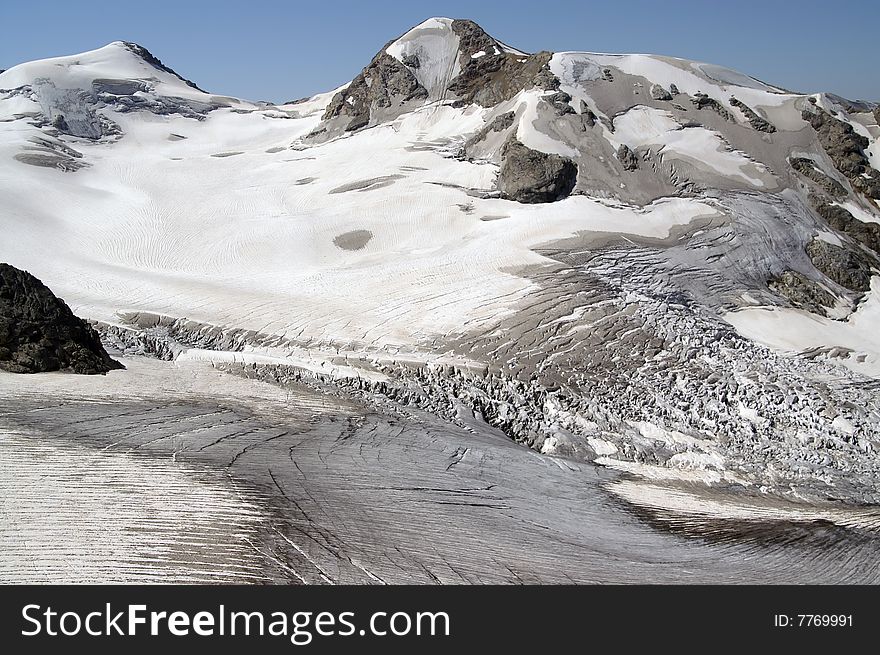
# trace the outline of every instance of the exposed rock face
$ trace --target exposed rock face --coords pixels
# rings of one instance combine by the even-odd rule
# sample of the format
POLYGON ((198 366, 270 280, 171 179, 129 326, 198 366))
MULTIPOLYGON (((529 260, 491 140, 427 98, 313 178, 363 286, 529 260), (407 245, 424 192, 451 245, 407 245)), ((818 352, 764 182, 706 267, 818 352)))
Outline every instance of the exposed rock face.
POLYGON ((846 196, 846 189, 838 182, 830 177, 818 168, 815 162, 811 159, 807 158, 796 157, 790 159, 789 162, 792 168, 799 173, 816 184, 827 193, 832 196, 838 198, 846 196))
POLYGON ((595 125, 597 118, 595 114, 582 99, 580 102, 580 114, 583 129, 591 128, 595 125))
POLYGON ((720 102, 704 94, 696 94, 691 101, 696 108, 700 110, 708 108, 714 111, 727 120, 733 121, 733 118, 727 109, 723 107, 720 102))
POLYGON ((421 62, 417 54, 408 54, 403 57, 402 62, 407 67, 414 69, 419 69, 421 66, 421 62))
POLYGON ((768 133, 772 133, 776 132, 776 127, 759 115, 747 105, 734 97, 730 97, 730 103, 741 110, 746 117, 753 129, 768 133))
POLYGON ((523 63, 518 62, 516 56, 506 53, 495 56, 488 55, 477 59, 471 59, 449 86, 449 91, 460 97, 458 104, 464 105, 474 103, 484 107, 492 107, 513 97, 522 90, 536 86, 553 91, 553 80, 548 79, 546 68, 552 55, 546 52, 530 55, 523 63))
MULTIPOLYGON (((453 20, 451 26, 459 40, 458 51, 458 73, 449 83, 443 94, 451 94, 454 106, 477 104, 483 107, 492 107, 512 98, 522 90, 536 87, 550 91, 559 91, 559 80, 550 72, 548 64, 553 53, 541 52, 530 56, 510 52, 475 23, 467 20, 453 20), (471 56, 475 53, 483 53, 477 57, 471 56)), ((417 54, 405 54, 402 63, 386 52, 392 41, 384 47, 346 89, 339 92, 329 104, 323 116, 324 122, 341 117, 349 117, 344 131, 354 131, 370 124, 396 117, 408 109, 405 105, 412 101, 423 101, 429 98, 431 92, 421 85, 413 72, 423 66, 417 54)), ((573 112, 568 94, 560 93, 547 99, 557 110, 560 115, 573 112)), ((329 128, 318 129, 314 135, 318 134, 329 128)))
POLYGON ((653 84, 650 90, 650 94, 653 99, 659 101, 669 101, 673 99, 673 95, 667 90, 659 84, 653 84))
POLYGON ((74 172, 89 165, 79 160, 60 156, 54 153, 44 152, 22 152, 13 156, 15 160, 25 164, 46 168, 53 168, 65 172, 74 172))
POLYGON ((469 150, 476 144, 481 143, 491 132, 502 132, 508 129, 513 125, 515 118, 515 113, 511 111, 497 116, 473 136, 469 138, 463 147, 460 156, 465 158, 469 156, 469 150))
POLYGON ((880 255, 880 224, 863 222, 855 218, 849 211, 842 207, 821 201, 815 201, 816 212, 834 229, 840 231, 880 255))
POLYGON ((106 353, 96 332, 89 324, 75 316, 67 305, 36 278, 7 264, 0 263, 0 369, 16 373, 31 373, 64 370, 82 374, 96 374, 123 367, 106 353))
POLYGON ((375 113, 394 107, 399 107, 412 100, 426 100, 429 94, 406 66, 393 57, 387 54, 384 47, 366 68, 357 76, 347 88, 337 93, 329 104, 322 119, 327 120, 338 117, 350 117, 344 130, 353 131, 368 125, 375 113))
POLYGON ((870 282, 874 269, 880 264, 877 259, 871 257, 866 253, 854 249, 841 247, 816 238, 806 246, 806 251, 814 266, 830 279, 840 286, 855 292, 865 292, 870 290, 870 282))
POLYGON ((514 112, 510 111, 498 116, 490 123, 488 127, 490 131, 500 132, 512 126, 514 122, 515 116, 514 112))
POLYGON ((52 127, 62 132, 68 133, 70 130, 65 118, 61 113, 54 118, 52 122, 52 127))
POLYGON ((849 179, 854 189, 870 198, 880 199, 880 172, 872 168, 864 151, 869 145, 868 139, 856 132, 850 124, 837 119, 821 108, 814 106, 802 112, 802 116, 815 130, 820 143, 839 171, 849 179))
POLYGON ((562 91, 558 91, 550 95, 544 96, 543 100, 553 106, 557 114, 561 116, 575 113, 575 109, 571 106, 572 96, 562 91))
POLYGON ((459 38, 459 48, 461 55, 459 62, 463 70, 471 59, 470 54, 482 51, 491 57, 500 55, 495 54, 496 49, 503 52, 498 42, 473 21, 464 19, 457 19, 452 22, 452 29, 459 38))
POLYGON ((826 308, 834 306, 835 297, 819 285, 799 272, 788 270, 778 277, 770 281, 768 285, 771 290, 789 300, 793 306, 803 309, 822 316, 827 316, 826 308))
POLYGON ((447 89, 458 97, 461 105, 475 103, 485 107, 491 107, 511 98, 524 89, 536 86, 549 90, 558 90, 559 82, 550 72, 548 66, 552 53, 542 52, 526 56, 506 52, 497 41, 483 31, 477 24, 467 20, 454 20, 451 27, 460 39, 460 72, 447 89), (469 53, 484 51, 486 55, 474 59, 469 53))
POLYGON ((156 68, 171 74, 177 77, 194 89, 204 92, 192 81, 183 77, 169 67, 164 64, 148 50, 139 44, 131 42, 124 42, 126 47, 132 52, 137 55, 156 68))
POLYGON ((568 196, 574 188, 577 180, 577 165, 569 159, 553 154, 548 154, 530 149, 514 138, 507 141, 502 149, 502 161, 498 184, 503 198, 529 204, 552 202, 568 196))
POLYGON ((83 154, 61 142, 60 140, 46 137, 35 137, 29 140, 32 145, 27 146, 24 151, 14 155, 14 159, 22 163, 40 167, 55 168, 62 171, 74 172, 89 165, 83 160, 83 154))
POLYGON ((617 151, 617 156, 626 171, 632 171, 639 168, 639 160, 633 151, 625 144, 621 144, 617 151))

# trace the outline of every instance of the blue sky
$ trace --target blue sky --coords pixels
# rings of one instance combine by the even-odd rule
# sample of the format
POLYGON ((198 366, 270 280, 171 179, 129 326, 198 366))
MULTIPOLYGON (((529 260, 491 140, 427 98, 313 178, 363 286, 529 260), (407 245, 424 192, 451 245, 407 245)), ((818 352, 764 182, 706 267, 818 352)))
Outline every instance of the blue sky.
POLYGON ((259 100, 284 101, 331 89, 352 78, 386 42, 428 17, 436 15, 473 19, 496 38, 525 50, 577 50, 666 54, 728 66, 775 84, 803 92, 829 91, 854 99, 880 100, 880 37, 880 3, 874 0, 724 1, 667 0, 663 2, 592 0, 431 2, 419 0, 399 2, 337 0, 301 2, 250 0, 201 2, 154 0, 143 2, 73 1, 9 2, 0 11, 4 26, 0 47, 0 69, 28 60, 85 51, 118 39, 140 42, 173 69, 212 92, 259 100))

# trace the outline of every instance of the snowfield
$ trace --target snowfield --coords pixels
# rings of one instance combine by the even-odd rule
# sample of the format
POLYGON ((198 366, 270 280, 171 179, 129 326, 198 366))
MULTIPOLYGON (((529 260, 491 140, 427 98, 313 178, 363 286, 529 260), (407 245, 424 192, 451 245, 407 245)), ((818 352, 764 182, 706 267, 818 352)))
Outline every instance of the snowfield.
MULTIPOLYGON (((90 166, 73 175, 10 161, 3 214, 11 251, 2 254, 11 263, 44 279, 82 316, 113 323, 118 312, 147 311, 320 342, 412 347, 424 339, 478 326, 511 311, 512 302, 532 288, 528 280, 512 274, 517 268, 542 263, 533 246, 584 231, 612 232, 663 238, 671 227, 714 212, 707 204, 673 199, 637 212, 581 197, 550 206, 525 206, 505 200, 473 198, 468 189, 491 190, 497 167, 457 161, 448 155, 457 140, 482 126, 482 111, 429 106, 393 123, 301 151, 287 147, 317 126, 326 96, 283 110, 214 110, 202 121, 146 113, 112 114, 126 136, 112 145, 78 142, 90 166), (340 249, 333 239, 356 229, 368 231, 372 238, 359 250, 340 249), (500 215, 505 219, 485 222, 480 217, 500 215)), ((116 50, 121 72, 135 74, 134 55, 115 43, 93 53, 8 71, 0 77, 0 89, 22 82, 26 75, 48 75, 55 66, 76 68, 76 74, 60 78, 87 88, 90 76, 108 75, 108 51, 116 50)), ((40 130, 2 131, 3 153, 7 158, 40 130)), ((180 82, 168 93, 192 92, 180 82)))
POLYGON ((788 308, 746 308, 726 315, 725 319, 743 335, 758 342, 779 350, 795 353, 814 351, 832 352, 848 368, 874 378, 880 378, 880 336, 877 329, 880 319, 880 279, 874 276, 870 294, 859 308, 844 320, 835 320, 788 308))
POLYGON ((460 42, 458 37, 451 29, 452 20, 445 18, 432 18, 414 28, 392 43, 385 52, 405 64, 409 57, 416 57, 420 65, 414 69, 414 74, 420 83, 429 93, 429 99, 436 101, 445 97, 447 88, 451 82, 459 73, 461 69, 458 59, 460 42))

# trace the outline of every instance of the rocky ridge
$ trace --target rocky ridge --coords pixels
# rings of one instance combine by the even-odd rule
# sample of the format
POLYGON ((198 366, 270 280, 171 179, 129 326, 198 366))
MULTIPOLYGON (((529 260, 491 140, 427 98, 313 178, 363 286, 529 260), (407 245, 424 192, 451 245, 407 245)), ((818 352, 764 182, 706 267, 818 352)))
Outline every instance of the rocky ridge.
POLYGON ((814 106, 813 108, 804 110, 803 117, 815 131, 821 145, 841 173, 848 178, 854 189, 871 199, 880 199, 880 172, 873 168, 864 151, 869 145, 869 140, 864 136, 856 132, 852 125, 837 119, 822 108, 814 106))
MULTIPOLYGON (((409 67, 387 54, 384 48, 361 73, 356 76, 349 86, 335 95, 328 105, 323 117, 326 122, 335 119, 345 119, 344 130, 348 132, 358 130, 385 116, 392 117, 404 112, 411 101, 424 100, 428 97, 428 92, 410 72, 410 67, 419 67, 417 61, 411 61, 409 67)), ((326 125, 320 131, 327 131, 326 125)))

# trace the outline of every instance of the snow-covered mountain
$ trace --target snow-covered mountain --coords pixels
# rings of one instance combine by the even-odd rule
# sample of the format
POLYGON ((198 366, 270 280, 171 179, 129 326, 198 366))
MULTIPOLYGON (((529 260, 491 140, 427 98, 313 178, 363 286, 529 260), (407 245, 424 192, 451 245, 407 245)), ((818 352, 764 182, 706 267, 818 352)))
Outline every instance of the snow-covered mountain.
POLYGON ((766 486, 820 496, 878 500, 880 413, 876 392, 880 369, 880 205, 880 109, 827 94, 796 94, 723 67, 660 56, 560 52, 524 53, 496 40, 470 21, 431 18, 387 45, 349 85, 301 102, 276 106, 211 95, 179 76, 140 46, 119 41, 89 53, 22 64, 0 74, 0 260, 30 271, 115 340, 191 358, 289 365, 426 408, 459 423, 482 418, 535 449, 657 475, 766 486))

